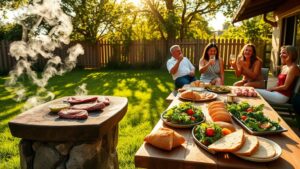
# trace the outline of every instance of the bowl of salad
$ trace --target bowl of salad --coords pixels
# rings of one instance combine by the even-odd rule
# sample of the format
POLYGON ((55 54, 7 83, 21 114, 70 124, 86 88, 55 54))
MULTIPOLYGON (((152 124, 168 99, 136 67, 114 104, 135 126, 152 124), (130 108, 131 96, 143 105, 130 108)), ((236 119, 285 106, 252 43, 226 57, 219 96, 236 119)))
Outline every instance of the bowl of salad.
POLYGON ((209 152, 213 154, 217 153, 216 152, 208 149, 208 146, 221 138, 226 135, 231 133, 231 131, 229 129, 225 128, 220 128, 222 127, 217 124, 213 123, 201 123, 201 124, 194 126, 193 130, 192 131, 193 140, 194 140, 196 144, 209 152))
POLYGON ((227 109, 231 114, 236 121, 246 130, 251 134, 256 135, 274 134, 284 132, 288 130, 279 125, 280 119, 277 120, 279 121, 273 121, 271 120, 266 116, 263 114, 264 104, 259 105, 255 106, 251 105, 247 102, 241 102, 239 103, 227 105, 227 109))
POLYGON ((200 107, 198 107, 194 106, 191 102, 184 102, 167 110, 161 114, 161 118, 166 125, 176 128, 190 128, 205 121, 205 117, 200 107))

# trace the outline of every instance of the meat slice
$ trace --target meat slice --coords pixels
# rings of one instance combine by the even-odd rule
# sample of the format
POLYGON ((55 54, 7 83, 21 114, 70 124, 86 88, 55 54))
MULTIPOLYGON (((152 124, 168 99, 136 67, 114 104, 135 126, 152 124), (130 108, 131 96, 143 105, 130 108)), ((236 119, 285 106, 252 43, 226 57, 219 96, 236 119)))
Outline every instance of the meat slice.
POLYGON ((88 112, 86 110, 82 110, 66 109, 62 109, 64 110, 60 110, 58 113, 58 114, 60 118, 69 119, 87 119, 88 117, 88 112))
POLYGON ((99 98, 97 97, 70 97, 67 99, 67 103, 68 102, 71 104, 78 104, 82 103, 93 102, 97 100, 99 98))
POLYGON ((103 102, 96 102, 94 103, 90 103, 80 104, 74 105, 70 107, 71 109, 82 110, 92 111, 101 110, 106 106, 103 102))
POLYGON ((102 101, 98 101, 93 103, 77 104, 70 107, 72 109, 81 110, 94 111, 101 110, 105 107, 110 104, 110 102, 108 98, 106 98, 102 101))

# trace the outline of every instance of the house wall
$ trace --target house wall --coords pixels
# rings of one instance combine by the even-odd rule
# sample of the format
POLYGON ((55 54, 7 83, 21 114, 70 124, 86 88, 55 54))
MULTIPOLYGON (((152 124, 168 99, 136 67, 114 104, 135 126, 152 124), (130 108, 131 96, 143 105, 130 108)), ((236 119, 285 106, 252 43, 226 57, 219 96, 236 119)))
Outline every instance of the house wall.
POLYGON ((277 27, 273 27, 272 40, 271 62, 270 68, 271 72, 276 76, 279 70, 279 62, 280 56, 279 58, 280 47, 282 39, 284 36, 282 31, 283 25, 283 18, 289 17, 298 14, 296 13, 300 13, 300 0, 288 0, 287 2, 283 4, 278 8, 274 11, 274 15, 278 25, 277 27))

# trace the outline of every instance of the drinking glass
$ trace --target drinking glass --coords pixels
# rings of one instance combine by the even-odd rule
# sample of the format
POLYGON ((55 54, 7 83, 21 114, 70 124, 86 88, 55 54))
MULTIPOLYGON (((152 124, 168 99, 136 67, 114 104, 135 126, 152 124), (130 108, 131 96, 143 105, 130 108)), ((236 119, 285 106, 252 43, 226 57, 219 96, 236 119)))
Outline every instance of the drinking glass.
POLYGON ((236 60, 236 56, 234 54, 230 54, 229 61, 230 65, 230 69, 233 69, 233 66, 231 65, 235 64, 236 60))

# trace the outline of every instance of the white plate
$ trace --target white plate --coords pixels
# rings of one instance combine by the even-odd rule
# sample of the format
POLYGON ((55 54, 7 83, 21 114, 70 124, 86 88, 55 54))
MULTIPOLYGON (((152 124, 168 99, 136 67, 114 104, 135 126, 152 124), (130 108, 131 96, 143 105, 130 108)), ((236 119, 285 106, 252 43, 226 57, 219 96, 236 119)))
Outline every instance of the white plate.
POLYGON ((246 156, 238 155, 234 154, 237 156, 243 159, 255 162, 269 162, 275 160, 280 157, 280 156, 282 152, 282 150, 280 146, 276 143, 275 142, 265 138, 261 137, 256 137, 260 140, 263 140, 271 144, 274 148, 276 152, 275 156, 274 156, 270 158, 264 158, 266 159, 260 158, 255 158, 246 156))

